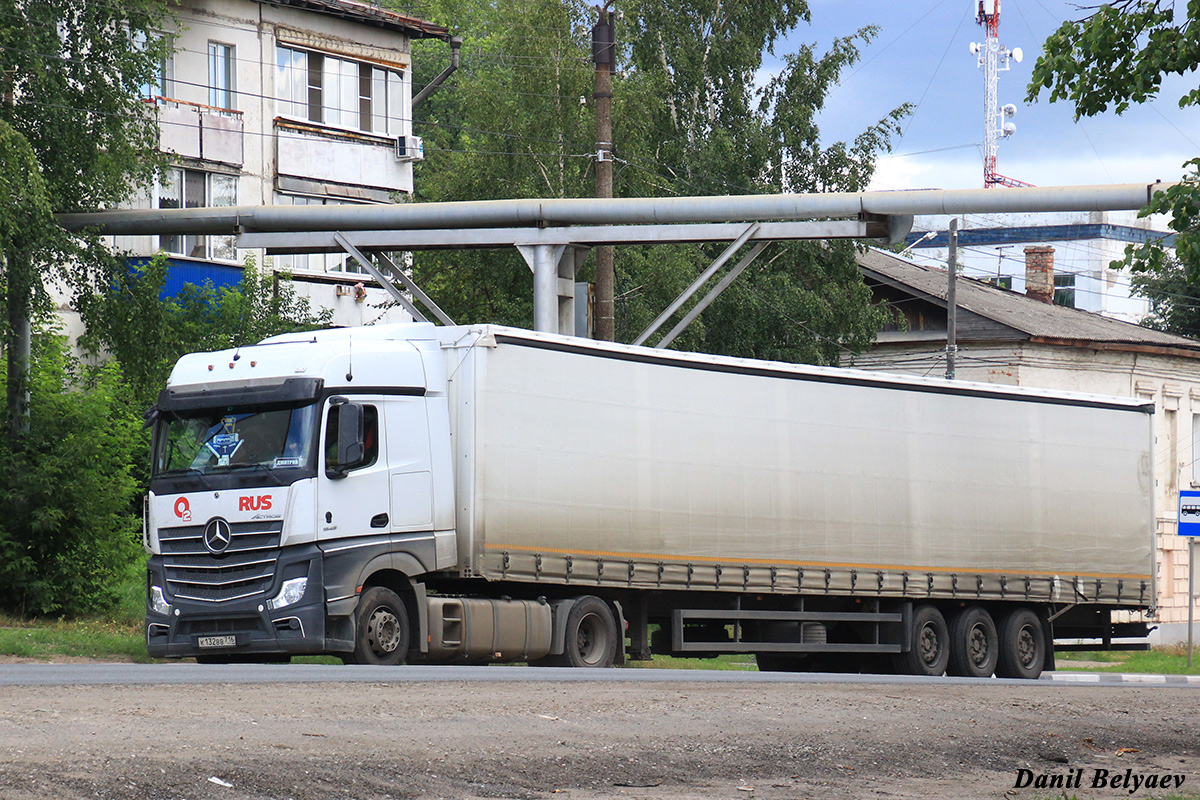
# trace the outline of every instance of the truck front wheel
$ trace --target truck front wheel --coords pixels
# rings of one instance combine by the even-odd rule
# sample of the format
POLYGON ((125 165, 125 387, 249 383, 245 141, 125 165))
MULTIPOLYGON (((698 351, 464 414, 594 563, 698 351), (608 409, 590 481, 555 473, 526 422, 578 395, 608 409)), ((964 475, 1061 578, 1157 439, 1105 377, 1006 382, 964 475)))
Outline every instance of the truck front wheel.
POLYGON ((1019 608, 1002 617, 999 628, 999 655, 996 671, 997 676, 1006 678, 1037 679, 1041 674, 1046 657, 1044 628, 1041 620, 1035 612, 1027 608, 1019 608))
POLYGON ((355 649, 350 656, 342 659, 348 663, 378 665, 398 665, 404 662, 409 648, 410 628, 407 610, 401 597, 387 587, 375 586, 362 593, 355 615, 355 649))

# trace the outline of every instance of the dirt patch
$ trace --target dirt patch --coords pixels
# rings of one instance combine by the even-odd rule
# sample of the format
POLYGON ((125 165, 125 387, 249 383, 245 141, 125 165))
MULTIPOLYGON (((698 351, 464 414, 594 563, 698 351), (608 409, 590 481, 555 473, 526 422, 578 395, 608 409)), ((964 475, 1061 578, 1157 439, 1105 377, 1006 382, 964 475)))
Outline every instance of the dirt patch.
POLYGON ((0 714, 0 795, 9 800, 60 798, 148 798, 152 800, 316 800, 384 798, 572 798, 576 800, 730 798, 977 798, 1058 796, 1058 790, 1013 789, 1021 768, 1047 777, 1085 771, 1078 797, 1157 797, 1167 793, 1089 788, 1095 774, 1182 774, 1184 795, 1200 791, 1200 693, 1187 689, 1041 685, 895 685, 563 683, 467 683, 228 685, 148 687, 6 687, 0 714))

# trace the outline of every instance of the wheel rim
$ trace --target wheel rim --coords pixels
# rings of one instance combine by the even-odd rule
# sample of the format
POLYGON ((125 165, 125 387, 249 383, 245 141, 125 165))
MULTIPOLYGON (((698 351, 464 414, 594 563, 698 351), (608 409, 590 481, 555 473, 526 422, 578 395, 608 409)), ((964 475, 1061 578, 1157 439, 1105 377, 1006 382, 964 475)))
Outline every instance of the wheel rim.
POLYGON ((921 630, 919 638, 919 652, 923 663, 927 666, 932 666, 938 661, 941 650, 941 645, 936 628, 932 623, 926 623, 921 630))
POLYGON ((598 614, 589 614, 580 621, 577 633, 577 650, 582 661, 588 664, 595 664, 600 662, 603 658, 608 646, 608 632, 598 614))
POLYGON ((1027 625, 1022 627, 1018 634, 1017 641, 1017 655, 1020 665, 1024 668, 1029 668, 1034 664, 1037 658, 1038 645, 1030 625, 1027 625))
POLYGON ((373 653, 379 656, 387 656, 393 654, 399 646, 401 635, 401 625, 399 620, 391 610, 385 607, 379 607, 372 612, 367 622, 367 639, 373 653))
POLYGON ((983 625, 977 624, 971 628, 968 641, 968 654, 972 664, 978 667, 982 667, 988 663, 990 652, 988 635, 983 625))

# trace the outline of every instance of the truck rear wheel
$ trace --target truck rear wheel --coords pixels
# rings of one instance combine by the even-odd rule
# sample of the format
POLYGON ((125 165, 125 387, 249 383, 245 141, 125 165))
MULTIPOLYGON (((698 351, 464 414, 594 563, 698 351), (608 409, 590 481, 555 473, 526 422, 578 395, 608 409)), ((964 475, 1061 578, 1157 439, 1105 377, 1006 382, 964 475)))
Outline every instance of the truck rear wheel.
POLYGON ((948 674, 969 677, 989 677, 995 672, 1000 648, 999 639, 994 621, 986 609, 979 606, 969 606, 958 613, 951 624, 951 642, 948 674))
POLYGON ((566 619, 564 637, 564 652, 560 655, 549 656, 530 663, 537 666, 555 666, 605 668, 613 666, 619 641, 619 635, 614 615, 606 603, 596 596, 584 596, 577 599, 570 608, 566 619))
POLYGON ((1006 678, 1037 679, 1042 671, 1046 655, 1044 626, 1036 613, 1029 608, 1019 608, 1002 617, 999 628, 999 651, 996 672, 997 676, 1006 678))
POLYGON ((398 665, 404 662, 409 648, 410 628, 407 611, 403 601, 396 593, 385 587, 375 586, 362 593, 355 615, 355 649, 351 655, 342 659, 348 663, 378 665, 398 665))
POLYGON ((945 618, 935 606, 925 604, 917 606, 913 609, 912 622, 912 646, 909 652, 898 654, 893 661, 898 673, 915 675, 940 676, 946 671, 950 650, 950 634, 945 618))

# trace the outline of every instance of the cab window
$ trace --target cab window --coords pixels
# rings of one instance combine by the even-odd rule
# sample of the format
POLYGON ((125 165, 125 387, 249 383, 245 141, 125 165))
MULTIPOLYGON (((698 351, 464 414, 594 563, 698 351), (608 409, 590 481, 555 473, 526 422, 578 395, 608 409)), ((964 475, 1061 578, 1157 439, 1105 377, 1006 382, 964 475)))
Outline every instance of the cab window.
MULTIPOLYGON (((341 465, 346 471, 364 468, 375 464, 378 459, 379 443, 379 424, 377 407, 370 405, 363 405, 364 453, 363 458, 351 464, 341 465)), ((325 450, 326 456, 325 460, 326 468, 337 468, 337 434, 341 405, 334 405, 329 410, 326 425, 325 450)))

